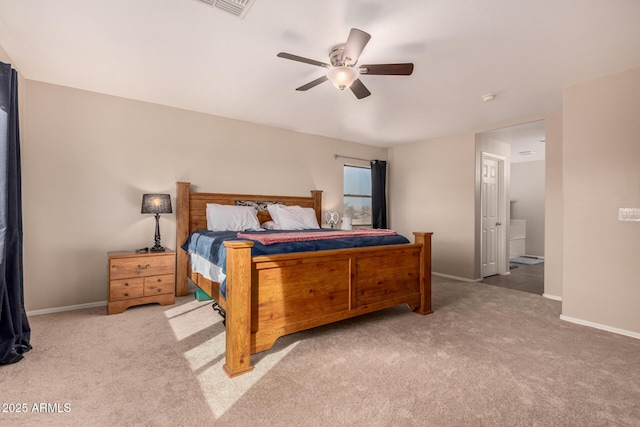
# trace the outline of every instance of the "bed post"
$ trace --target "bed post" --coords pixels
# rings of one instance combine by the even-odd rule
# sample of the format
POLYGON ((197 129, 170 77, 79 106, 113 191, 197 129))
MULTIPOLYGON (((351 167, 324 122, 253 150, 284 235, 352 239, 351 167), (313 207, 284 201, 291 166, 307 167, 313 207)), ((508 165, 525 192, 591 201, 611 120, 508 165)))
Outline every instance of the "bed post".
POLYGON ((431 238, 433 233, 429 232, 414 232, 415 239, 415 243, 422 245, 420 257, 420 291, 421 295, 420 304, 414 311, 424 315, 432 313, 431 300, 431 238))
POLYGON ((190 206, 189 202, 190 182, 177 182, 177 213, 176 242, 177 263, 176 266, 176 296, 183 296, 187 295, 187 275, 188 253, 179 247, 187 240, 189 233, 189 216, 190 206))
POLYGON ((323 191, 321 190, 313 190, 312 189, 311 194, 314 199, 314 209, 316 213, 316 217, 319 225, 322 226, 322 195, 323 191))
POLYGON ((252 267, 251 249, 254 243, 250 241, 224 241, 227 252, 226 287, 226 359, 223 369, 230 378, 253 370, 250 361, 251 315, 251 301, 252 267))

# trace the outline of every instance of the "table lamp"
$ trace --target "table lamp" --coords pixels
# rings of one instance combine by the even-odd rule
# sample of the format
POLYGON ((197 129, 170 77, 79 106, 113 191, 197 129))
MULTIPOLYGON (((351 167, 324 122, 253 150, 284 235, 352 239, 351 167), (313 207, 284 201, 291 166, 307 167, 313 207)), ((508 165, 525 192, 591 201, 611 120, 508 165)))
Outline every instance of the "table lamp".
POLYGON ((153 252, 164 252, 165 248, 160 245, 161 239, 159 225, 159 218, 161 213, 172 213, 170 194, 143 194, 141 212, 143 214, 155 214, 156 223, 155 234, 155 245, 149 250, 153 252))

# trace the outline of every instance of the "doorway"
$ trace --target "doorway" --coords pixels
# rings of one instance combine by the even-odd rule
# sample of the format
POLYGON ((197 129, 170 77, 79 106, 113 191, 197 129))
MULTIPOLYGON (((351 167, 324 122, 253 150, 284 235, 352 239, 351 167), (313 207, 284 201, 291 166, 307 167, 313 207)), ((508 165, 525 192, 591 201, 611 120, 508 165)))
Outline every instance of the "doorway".
POLYGON ((480 170, 478 174, 480 198, 476 210, 478 217, 476 224, 480 227, 478 269, 483 283, 525 291, 542 295, 544 291, 544 223, 545 210, 544 206, 545 192, 544 188, 545 162, 545 121, 541 120, 524 124, 477 134, 476 143, 478 155, 478 166, 480 170), (498 238, 506 247, 504 255, 499 255, 504 263, 505 268, 496 273, 485 254, 491 254, 491 239, 489 226, 493 220, 492 216, 487 216, 484 204, 492 198, 484 182, 485 166, 491 165, 485 161, 486 154, 506 157, 504 178, 506 199, 506 214, 494 222, 501 223, 503 234, 498 238), (487 197, 481 194, 487 190, 487 197))

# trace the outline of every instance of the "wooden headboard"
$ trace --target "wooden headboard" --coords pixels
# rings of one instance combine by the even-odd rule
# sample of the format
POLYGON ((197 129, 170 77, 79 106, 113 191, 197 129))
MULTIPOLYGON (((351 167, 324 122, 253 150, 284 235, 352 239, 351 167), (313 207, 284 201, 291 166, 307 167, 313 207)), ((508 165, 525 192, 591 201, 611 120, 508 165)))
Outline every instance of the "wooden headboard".
MULTIPOLYGON (((311 190, 311 197, 261 195, 239 194, 209 193, 191 192, 189 182, 177 182, 177 225, 176 230, 177 262, 176 295, 182 296, 187 294, 186 276, 180 273, 186 271, 187 253, 180 248, 187 239, 189 234, 197 230, 207 228, 206 213, 206 204, 213 203, 227 205, 235 205, 237 200, 268 202, 279 202, 285 205, 291 206, 295 205, 314 209, 319 224, 321 224, 322 206, 322 190, 311 190)), ((258 215, 261 223, 271 218, 267 211, 260 211, 258 215)))

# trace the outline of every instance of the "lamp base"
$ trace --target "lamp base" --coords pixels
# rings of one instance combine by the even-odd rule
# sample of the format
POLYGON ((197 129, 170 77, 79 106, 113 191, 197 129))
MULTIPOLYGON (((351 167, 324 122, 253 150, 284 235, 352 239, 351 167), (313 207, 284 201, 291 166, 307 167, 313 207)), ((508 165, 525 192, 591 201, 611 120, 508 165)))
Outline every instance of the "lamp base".
POLYGON ((160 216, 157 212, 155 215, 156 222, 155 235, 154 239, 155 243, 153 247, 150 248, 150 252, 164 252, 165 248, 160 244, 161 240, 159 225, 159 218, 160 216))

